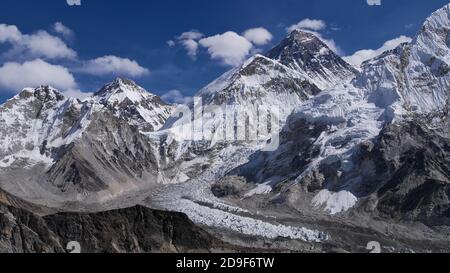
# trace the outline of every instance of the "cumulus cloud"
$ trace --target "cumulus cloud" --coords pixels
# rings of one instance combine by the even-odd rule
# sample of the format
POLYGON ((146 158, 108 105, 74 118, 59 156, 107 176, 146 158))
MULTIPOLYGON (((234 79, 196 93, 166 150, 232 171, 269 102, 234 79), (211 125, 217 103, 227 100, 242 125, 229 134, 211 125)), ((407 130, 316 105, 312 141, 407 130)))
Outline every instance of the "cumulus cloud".
POLYGON ((193 98, 188 96, 184 96, 179 90, 172 90, 161 96, 161 97, 163 101, 171 103, 180 104, 187 104, 191 102, 192 102, 193 98))
POLYGON ((240 64, 249 53, 253 46, 246 38, 241 36, 234 32, 229 31, 222 34, 217 35, 201 39, 199 42, 200 46, 207 48, 208 52, 212 59, 216 59, 227 65, 236 66, 240 64))
POLYGON ((138 77, 148 74, 149 70, 143 67, 133 60, 116 56, 105 56, 89 60, 84 60, 77 58, 78 54, 65 43, 59 35, 67 39, 75 35, 73 31, 62 23, 58 22, 53 25, 53 33, 57 33, 58 36, 52 35, 46 31, 40 30, 30 34, 23 34, 17 26, 4 24, 0 24, 0 44, 5 47, 5 51, 2 56, 3 63, 0 66, 0 88, 5 91, 18 91, 25 87, 33 87, 41 85, 51 85, 61 90, 68 96, 79 98, 83 98, 91 94, 80 91, 72 73, 80 73, 101 76, 111 75, 118 76, 138 77))
POLYGON ((286 31, 290 33, 291 32, 297 29, 318 31, 323 30, 327 27, 326 22, 322 20, 312 19, 307 18, 301 21, 296 24, 292 25, 287 28, 286 27, 286 31))
MULTIPOLYGON (((195 60, 197 56, 199 46, 197 41, 203 37, 204 37, 204 34, 196 30, 192 30, 183 33, 177 37, 177 39, 183 46, 187 52, 188 56, 195 60)), ((172 46, 175 45, 174 41, 172 46)))
MULTIPOLYGON (((261 51, 253 46, 263 46, 273 39, 273 35, 265 28, 260 27, 246 30, 242 35, 237 34, 236 32, 230 31, 220 34, 214 35, 207 37, 202 33, 196 30, 187 31, 176 37, 177 42, 184 47, 189 57, 195 60, 201 47, 205 48, 212 59, 218 60, 225 65, 235 66, 241 64, 244 59, 250 54, 261 51)), ((174 46, 173 40, 168 46, 174 46)))
POLYGON ((195 40, 189 39, 187 40, 183 40, 182 43, 186 50, 189 56, 194 59, 196 58, 198 49, 198 44, 195 40))
POLYGON ((17 91, 27 87, 33 87, 41 85, 50 85, 62 90, 75 89, 77 85, 73 76, 68 69, 62 66, 50 64, 41 59, 38 59, 22 63, 9 62, 0 67, 0 87, 13 91, 17 91))
POLYGON ((167 40, 167 45, 170 47, 172 47, 176 45, 176 44, 173 40, 169 40, 168 42, 167 40))
POLYGON ((32 58, 61 59, 66 58, 68 59, 75 58, 77 54, 74 50, 70 48, 59 38, 51 35, 47 32, 42 30, 30 35, 26 34, 22 34, 16 26, 1 24, 0 27, 0 42, 3 43, 7 42, 13 47, 5 54, 10 57, 25 56, 32 58))
POLYGON ((193 30, 182 33, 178 38, 178 40, 198 40, 205 36, 204 35, 204 34, 196 30, 193 30))
POLYGON ((412 39, 410 37, 404 36, 403 35, 398 37, 391 40, 386 41, 383 45, 383 46, 377 49, 366 49, 360 50, 354 53, 353 55, 344 57, 344 60, 356 66, 356 67, 360 67, 363 62, 367 60, 371 59, 379 55, 388 50, 390 50, 394 49, 399 45, 406 42, 411 42, 412 39))
POLYGON ((41 57, 52 59, 65 58, 75 58, 77 55, 75 51, 71 49, 59 38, 51 35, 45 31, 39 31, 32 35, 24 35, 21 41, 17 46, 23 47, 25 52, 29 52, 32 56, 41 57))
POLYGON ((12 43, 20 40, 22 36, 22 34, 18 28, 16 26, 12 25, 0 24, 0 41, 1 43, 8 42, 12 43))
POLYGON ((264 45, 271 41, 273 37, 273 36, 267 29, 260 27, 258 28, 253 28, 248 30, 243 33, 243 35, 246 39, 254 44, 259 46, 264 45))
POLYGON ((76 69, 77 72, 101 76, 105 75, 126 76, 139 77, 148 74, 149 70, 139 65, 136 61, 125 58, 121 58, 116 56, 110 56, 106 56, 87 61, 81 68, 76 69))
POLYGON ((60 22, 56 22, 53 26, 54 31, 59 34, 63 36, 64 38, 68 39, 72 39, 74 36, 74 32, 69 28, 62 23, 60 22))

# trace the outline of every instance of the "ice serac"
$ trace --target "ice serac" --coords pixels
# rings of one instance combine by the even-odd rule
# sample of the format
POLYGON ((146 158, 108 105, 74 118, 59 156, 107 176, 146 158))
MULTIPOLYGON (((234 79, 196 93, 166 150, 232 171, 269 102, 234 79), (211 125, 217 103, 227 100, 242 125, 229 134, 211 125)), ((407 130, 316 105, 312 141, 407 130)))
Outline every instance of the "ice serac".
POLYGON ((93 100, 103 105, 116 115, 116 116, 124 119, 132 125, 136 126, 143 132, 151 132, 156 131, 162 127, 170 115, 174 107, 164 102, 157 96, 148 92, 131 80, 118 78, 114 81, 106 85, 92 97, 93 100))
POLYGON ((312 33, 299 30, 295 30, 278 45, 265 54, 267 57, 278 61, 282 64, 301 73, 310 78, 311 82, 323 90, 341 83, 349 82, 354 77, 357 72, 351 65, 346 62, 332 50, 319 38, 312 33))

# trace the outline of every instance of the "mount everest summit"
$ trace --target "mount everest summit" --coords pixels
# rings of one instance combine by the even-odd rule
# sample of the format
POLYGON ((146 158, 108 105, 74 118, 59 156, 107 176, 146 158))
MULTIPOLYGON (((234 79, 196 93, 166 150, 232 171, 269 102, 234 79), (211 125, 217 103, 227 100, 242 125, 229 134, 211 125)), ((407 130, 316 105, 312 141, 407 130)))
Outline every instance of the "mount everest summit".
MULTIPOLYGON (((187 105, 169 105, 129 80, 118 78, 84 100, 67 98, 49 85, 25 89, 0 107, 0 187, 8 197, 21 202, 0 202, 39 214, 60 212, 93 213, 139 205, 184 213, 195 223, 226 242, 226 248, 261 248, 269 241, 272 249, 305 250, 313 246, 316 251, 361 251, 359 244, 372 240, 381 241, 395 252, 418 251, 450 251, 450 111, 450 5, 446 5, 428 18, 412 41, 365 62, 358 71, 332 51, 321 39, 308 32, 296 30, 266 54, 257 54, 197 92, 203 106, 198 111, 197 102, 187 105), (271 150, 264 149, 279 128, 277 147, 271 150), (277 119, 265 132, 254 121, 266 124, 277 119), (281 247, 276 239, 281 237, 292 240, 281 247), (258 238, 254 244, 247 243, 243 235, 258 238), (242 139, 238 133, 226 131, 230 128, 242 128, 242 139), (231 116, 224 118, 227 107, 232 109, 231 116), (188 137, 180 133, 187 127, 188 137), (249 138, 253 133, 258 141, 249 138)), ((0 251, 11 238, 0 237, 0 251)), ((0 215, 10 213, 12 209, 1 209, 0 215)))

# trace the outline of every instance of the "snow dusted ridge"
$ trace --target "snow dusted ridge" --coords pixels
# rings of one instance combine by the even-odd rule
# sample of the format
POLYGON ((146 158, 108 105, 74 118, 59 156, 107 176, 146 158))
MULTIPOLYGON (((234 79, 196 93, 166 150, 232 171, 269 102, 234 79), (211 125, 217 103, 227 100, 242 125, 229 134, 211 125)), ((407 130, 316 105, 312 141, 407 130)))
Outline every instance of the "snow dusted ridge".
MULTIPOLYGON (((294 176, 293 185, 305 183, 312 179, 320 182, 322 188, 311 202, 313 206, 323 208, 331 214, 343 212, 354 206, 358 200, 355 190, 363 182, 363 173, 370 170, 358 169, 359 162, 355 162, 355 157, 362 144, 369 145, 379 136, 382 129, 388 124, 408 119, 413 113, 427 113, 444 110, 449 99, 450 59, 449 50, 450 3, 430 16, 413 41, 408 44, 403 44, 398 47, 364 63, 361 71, 350 81, 340 85, 330 76, 327 89, 298 106, 288 120, 282 134, 285 138, 277 151, 260 155, 253 161, 237 169, 233 174, 244 173, 253 177, 253 181, 262 185, 246 195, 269 193, 268 187, 272 187, 282 181, 291 181, 294 176), (299 161, 307 162, 295 169, 291 167, 295 158, 299 161), (322 178, 316 175, 324 170, 328 171, 322 178)), ((314 64, 322 63, 318 59, 312 64, 303 60, 315 60, 310 55, 294 51, 290 45, 286 47, 277 46, 268 56, 277 56, 278 60, 294 69, 307 70, 309 75, 319 87, 324 87, 321 81, 326 78, 327 73, 319 73, 315 78, 310 71, 334 71, 331 67, 316 69, 314 64)), ((316 46, 313 35, 300 33, 292 33, 286 41, 293 40, 298 48, 311 47, 310 43, 316 46)), ((341 62, 332 55, 337 72, 342 70, 341 62)))
MULTIPOLYGON (((321 149, 320 156, 309 165, 308 170, 314 169, 328 160, 337 160, 341 162, 341 172, 350 172, 354 167, 351 157, 357 150, 358 144, 377 137, 385 123, 400 121, 412 112, 425 113, 444 110, 449 97, 450 77, 450 58, 449 39, 450 19, 450 3, 431 15, 424 24, 421 30, 410 44, 403 44, 394 50, 383 53, 382 55, 364 63, 362 72, 352 83, 356 86, 341 90, 332 90, 321 94, 309 102, 297 109, 297 117, 312 121, 321 120, 333 128, 331 133, 325 133, 319 140, 321 149), (346 145, 340 145, 344 138, 346 145)), ((323 190, 312 200, 315 206, 325 206, 326 210, 333 214, 349 209, 356 203, 357 199, 352 193, 353 184, 363 182, 356 178, 341 186, 342 191, 334 192, 323 190)))
POLYGON ((0 130, 0 167, 8 167, 18 160, 29 160, 31 164, 36 163, 42 163, 51 164, 57 159, 53 150, 68 145, 81 138, 92 121, 92 114, 104 111, 111 111, 119 118, 125 119, 131 125, 137 126, 141 131, 151 131, 159 129, 170 115, 173 107, 164 103, 156 96, 147 92, 131 81, 118 79, 107 85, 94 95, 82 101, 72 98, 66 98, 54 88, 47 86, 42 86, 35 89, 27 88, 0 107, 0 122, 2 126, 0 130))
POLYGON ((28 159, 34 163, 43 162, 49 164, 53 163, 53 159, 51 154, 44 151, 48 148, 57 147, 67 144, 78 135, 87 121, 83 119, 70 125, 64 123, 63 117, 72 113, 76 113, 82 116, 88 115, 89 110, 79 101, 75 99, 67 99, 54 88, 44 86, 34 89, 27 88, 18 95, 8 101, 0 107, 0 121, 2 125, 0 129, 0 160, 2 167, 8 167, 16 161, 23 159, 28 159))
POLYGON ((148 92, 134 83, 133 81, 119 78, 113 82, 106 85, 90 99, 104 106, 114 113, 117 117, 124 118, 132 125, 138 126, 141 131, 146 132, 151 132, 159 130, 164 124, 171 114, 174 107, 163 102, 159 97, 148 92))
MULTIPOLYGON (((219 228, 227 228, 240 233, 275 238, 279 236, 317 242, 328 238, 318 231, 276 224, 276 220, 265 222, 243 215, 243 209, 237 208, 232 211, 217 199, 211 197, 211 183, 220 181, 227 174, 237 175, 258 184, 254 189, 245 188, 243 198, 271 194, 272 189, 282 183, 285 188, 311 183, 315 195, 310 205, 332 214, 345 212, 357 204, 359 195, 355 189, 364 182, 364 173, 372 171, 370 167, 361 168, 355 158, 364 145, 370 147, 386 125, 408 119, 413 113, 427 113, 443 110, 449 100, 450 57, 449 53, 450 5, 446 5, 430 17, 412 42, 398 47, 364 63, 360 74, 311 33, 295 31, 265 55, 256 55, 239 67, 226 73, 198 92, 207 110, 194 113, 194 124, 198 113, 202 115, 203 123, 194 129, 194 134, 209 130, 212 134, 198 141, 184 140, 177 129, 184 126, 178 116, 170 117, 174 109, 129 80, 117 79, 83 101, 66 98, 53 88, 46 86, 25 90, 0 107, 0 171, 7 179, 0 180, 2 186, 7 184, 24 195, 38 193, 42 199, 74 200, 84 202, 91 193, 103 193, 95 196, 93 202, 113 201, 130 193, 130 189, 138 191, 156 181, 170 182, 167 192, 159 193, 160 207, 183 212, 196 222, 219 228), (275 116, 283 127, 280 145, 276 151, 263 151, 259 145, 242 141, 215 144, 224 139, 225 120, 222 110, 212 106, 233 107, 239 113, 258 118, 272 114, 273 107, 279 109, 275 116), (46 169, 42 177, 25 171, 43 163, 46 169), (53 197, 68 194, 68 199, 53 197), (182 190, 172 191, 173 187, 180 186, 182 190), (48 190, 52 195, 40 194, 48 190), (185 198, 192 190, 196 193, 185 198)), ((257 132, 263 136, 264 143, 272 136, 262 133, 251 118, 245 133, 257 132)), ((233 116, 230 120, 234 124, 248 122, 246 117, 233 116)))
POLYGON ((248 108, 252 109, 258 106, 267 110, 271 107, 279 107, 281 112, 279 119, 284 121, 296 106, 320 92, 319 88, 313 84, 310 78, 297 71, 290 68, 276 61, 260 55, 256 55, 244 63, 241 67, 231 70, 198 92, 198 96, 201 97, 206 105, 236 105, 240 106, 244 109, 248 108))
POLYGON ((441 9, 433 13, 426 21, 419 32, 411 43, 401 45, 396 49, 385 53, 380 56, 368 61, 363 64, 361 75, 356 78, 354 83, 357 87, 367 90, 370 101, 381 107, 393 112, 395 117, 412 112, 425 113, 444 109, 448 96, 450 55, 448 30, 450 26, 450 5, 446 5, 441 9))
POLYGON ((307 77, 317 86, 322 90, 331 87, 344 83, 348 83, 353 78, 357 72, 354 68, 335 53, 324 43, 312 33, 299 30, 294 30, 290 35, 277 46, 268 52, 266 56, 272 59, 276 60, 307 77))

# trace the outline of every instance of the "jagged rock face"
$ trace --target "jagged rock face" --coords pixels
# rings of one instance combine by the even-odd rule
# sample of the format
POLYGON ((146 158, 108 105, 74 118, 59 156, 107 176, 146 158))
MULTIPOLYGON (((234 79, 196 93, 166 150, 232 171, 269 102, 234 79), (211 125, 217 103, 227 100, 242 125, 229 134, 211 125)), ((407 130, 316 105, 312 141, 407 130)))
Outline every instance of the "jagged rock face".
POLYGON ((24 200, 5 191, 0 189, 0 205, 12 207, 29 211, 39 215, 44 215, 58 212, 58 210, 50 208, 44 206, 40 206, 24 200))
MULTIPOLYGON (((261 55, 257 55, 251 58, 240 67, 228 72, 218 79, 199 91, 199 95, 203 100, 204 107, 213 106, 221 106, 222 108, 227 105, 235 107, 236 112, 252 117, 256 117, 261 113, 274 113, 280 111, 276 118, 282 122, 286 119, 297 106, 322 91, 317 86, 299 73, 275 61, 261 55)), ((217 129, 221 126, 218 121, 210 120, 217 129)))
POLYGON ((336 89, 325 91, 298 107, 288 120, 280 135, 281 142, 279 148, 273 152, 260 152, 253 155, 249 163, 233 171, 232 174, 245 176, 250 182, 265 183, 273 187, 281 182, 308 183, 312 177, 317 177, 317 172, 321 173, 322 180, 314 182, 316 189, 326 187, 332 190, 341 188, 358 181, 347 180, 337 183, 339 174, 354 167, 353 160, 353 153, 358 150, 358 145, 365 141, 369 141, 378 135, 383 125, 383 110, 365 101, 365 93, 360 90, 348 87, 348 90, 336 89))
POLYGON ((26 89, 0 107, 2 126, 0 130, 0 171, 2 175, 0 185, 16 195, 42 199, 69 200, 102 200, 115 196, 121 192, 135 188, 144 182, 156 182, 159 170, 157 159, 158 153, 152 141, 144 133, 160 127, 170 113, 172 107, 164 103, 157 97, 148 93, 128 80, 119 79, 106 86, 92 97, 82 101, 65 97, 55 89, 45 86, 34 89, 26 89))
MULTIPOLYGON (((223 119, 224 105, 231 105, 235 113, 236 121, 230 121, 237 126, 247 122, 245 130, 246 141, 253 132, 260 131, 254 121, 267 113, 272 120, 278 120, 282 125, 295 108, 317 95, 324 89, 338 83, 348 82, 350 78, 356 71, 332 51, 322 42, 312 34, 300 32, 295 32, 267 56, 257 55, 249 59, 241 66, 226 73, 199 91, 198 96, 202 98, 203 105, 206 109, 203 116, 203 131, 213 132, 205 139, 216 145, 224 138, 220 129, 225 127, 223 119), (316 66, 299 66, 300 58, 296 64, 287 62, 286 59, 304 57, 304 62, 312 63, 313 54, 319 62, 316 66), (220 110, 209 110, 209 106, 221 106, 220 110), (280 55, 275 55, 278 49, 280 55), (306 54, 301 56, 295 54, 306 54)), ((171 123, 166 129, 177 128, 183 127, 184 121, 171 123)), ((271 134, 259 134, 257 139, 264 142, 272 136, 271 134)), ((179 133, 176 129, 168 139, 177 139, 179 133)), ((189 148, 182 150, 189 152, 189 148)), ((183 145, 178 143, 177 148, 183 145)), ((168 143, 168 147, 174 143, 168 143)))
POLYGON ((164 140, 162 145, 166 154, 171 154, 167 157, 181 159, 192 154, 211 154, 210 160, 224 148, 233 145, 239 146, 251 143, 264 143, 271 137, 270 128, 264 124, 263 119, 278 121, 275 128, 279 123, 283 123, 296 107, 319 93, 321 90, 306 77, 300 73, 276 61, 260 55, 256 55, 248 60, 241 66, 226 73, 198 92, 198 97, 202 98, 202 105, 196 102, 190 106, 193 113, 199 111, 203 114, 201 122, 196 119, 194 123, 201 124, 200 129, 194 127, 194 133, 203 133, 205 138, 197 140, 179 138, 186 134, 179 131, 186 124, 186 120, 182 119, 168 122, 165 127, 168 136, 164 140), (235 135, 225 135, 224 131, 227 126, 235 129, 235 135), (203 146, 206 150, 199 152, 198 146, 203 146), (226 111, 232 112, 229 116, 226 111))
POLYGON ((180 213, 157 211, 138 206, 132 208, 92 214, 70 213, 64 213, 40 217, 26 210, 0 204, 0 253, 65 253, 69 251, 65 248, 69 242, 76 241, 80 243, 82 253, 155 253, 162 252, 166 253, 187 252, 208 252, 216 250, 230 250, 231 247, 213 237, 195 225, 184 215, 180 213))
POLYGON ((80 139, 68 146, 64 147, 64 152, 46 173, 46 180, 66 194, 106 191, 120 191, 127 187, 132 182, 156 181, 159 171, 156 157, 157 151, 146 137, 140 134, 137 128, 129 125, 126 121, 117 118, 108 111, 100 111, 93 114, 91 122, 80 139))
POLYGON ((86 110, 80 102, 74 99, 67 99, 54 89, 46 86, 44 86, 34 89, 26 89, 18 95, 1 106, 0 107, 0 120, 1 124, 0 131, 0 167, 7 167, 15 162, 24 160, 35 161, 43 160, 48 162, 51 161, 52 147, 56 147, 60 145, 70 138, 71 133, 76 131, 77 127, 78 121, 86 110))
POLYGON ((401 115, 407 112, 428 113, 432 111, 441 111, 445 109, 449 94, 450 78, 449 70, 450 58, 449 40, 450 18, 450 5, 446 5, 431 15, 426 21, 419 32, 411 43, 401 45, 397 48, 363 64, 361 73, 354 81, 355 85, 369 91, 370 100, 381 107, 390 108, 397 115, 401 115))
MULTIPOLYGON (((398 47, 364 63, 361 72, 351 84, 339 86, 320 93, 297 108, 291 116, 281 134, 281 146, 274 152, 257 152, 250 158, 250 162, 232 171, 229 175, 243 176, 250 182, 261 183, 260 188, 269 187, 280 191, 298 184, 303 191, 316 193, 311 206, 324 207, 333 214, 343 212, 356 205, 357 199, 374 198, 377 208, 385 215, 406 220, 416 220, 428 223, 448 223, 448 205, 449 163, 447 154, 450 136, 448 129, 438 130, 434 128, 448 128, 448 117, 443 116, 447 111, 449 86, 447 77, 448 47, 447 38, 449 26, 450 4, 432 14, 413 42, 398 47)), ((308 39, 312 37, 303 36, 299 38, 308 39)))
MULTIPOLYGON (((306 78, 285 66, 275 61, 260 55, 257 55, 250 59, 239 68, 227 73, 223 76, 203 89, 199 93, 207 104, 214 104, 218 105, 229 104, 244 104, 260 102, 270 103, 264 100, 270 99, 272 104, 277 104, 277 96, 283 96, 287 98, 290 96, 297 102, 304 101, 320 92, 320 88, 309 82, 306 78)), ((279 101, 284 98, 278 98, 279 101)), ((289 101, 283 101, 285 104, 289 101)))
POLYGON ((317 37, 314 34, 298 30, 294 30, 290 35, 277 46, 269 51, 266 56, 308 76, 312 82, 322 89, 334 86, 343 82, 347 82, 353 78, 357 72, 351 65, 346 62, 335 53, 324 43, 317 37))
POLYGON ((248 163, 233 170, 227 175, 232 176, 234 175, 245 178, 248 182, 259 183, 269 183, 270 186, 275 186, 279 183, 286 181, 292 180, 299 176, 314 159, 320 151, 319 147, 314 145, 317 140, 320 136, 327 128, 327 124, 318 124, 314 125, 302 119, 298 119, 288 123, 280 135, 281 140, 279 148, 273 152, 258 152, 252 155, 248 163))
POLYGON ((359 158, 360 169, 371 167, 372 171, 367 172, 357 190, 365 196, 371 195, 376 196, 376 209, 385 216, 399 219, 420 221, 430 225, 450 225, 450 134, 447 121, 441 117, 417 116, 413 120, 390 125, 384 129, 371 149, 361 151, 359 158))
POLYGON ((159 97, 149 93, 132 81, 119 78, 113 82, 104 86, 101 90, 94 94, 93 99, 106 107, 118 117, 125 119, 130 124, 138 127, 143 132, 151 132, 159 130, 164 124, 166 120, 170 117, 173 107, 162 101, 159 97))

